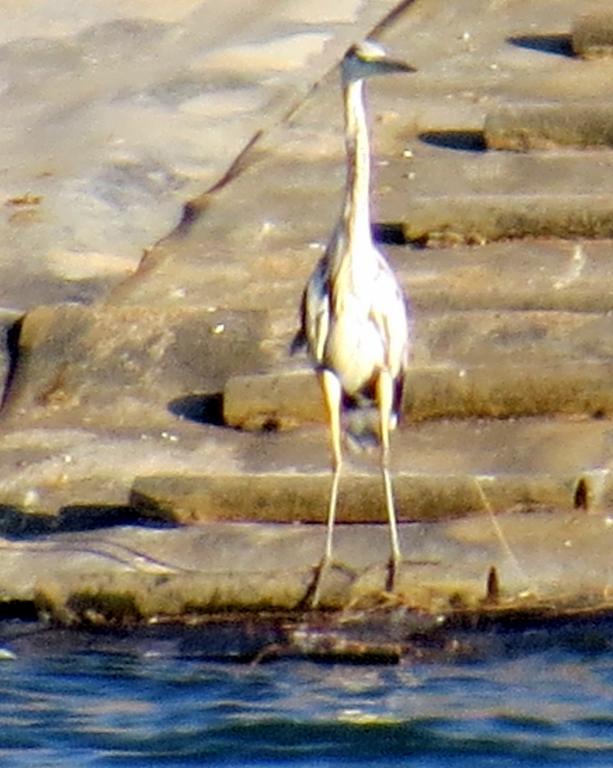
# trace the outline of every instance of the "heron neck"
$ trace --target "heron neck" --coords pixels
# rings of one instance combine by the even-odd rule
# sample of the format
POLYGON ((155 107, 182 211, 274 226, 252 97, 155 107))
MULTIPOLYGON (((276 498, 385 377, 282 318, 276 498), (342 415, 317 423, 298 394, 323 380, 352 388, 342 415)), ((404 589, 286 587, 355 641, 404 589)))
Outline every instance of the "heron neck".
POLYGON ((370 202, 370 148, 364 101, 364 80, 356 80, 345 84, 343 88, 345 115, 347 171, 343 221, 349 241, 355 243, 371 241, 370 202))

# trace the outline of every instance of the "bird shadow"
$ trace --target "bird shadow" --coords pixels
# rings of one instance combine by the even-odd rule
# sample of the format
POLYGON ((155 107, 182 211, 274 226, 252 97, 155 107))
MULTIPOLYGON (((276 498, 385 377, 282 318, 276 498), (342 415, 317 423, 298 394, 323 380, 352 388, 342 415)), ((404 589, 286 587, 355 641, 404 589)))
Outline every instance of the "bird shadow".
POLYGON ((419 139, 426 144, 441 148, 467 152, 483 152, 487 150, 487 145, 485 139, 484 132, 480 130, 436 130, 419 133, 419 139))
POLYGON ((572 38, 570 34, 560 33, 551 34, 523 35, 511 36, 507 38, 507 42, 518 47, 564 57, 574 57, 574 53, 572 45, 572 38))
POLYGON ((145 514, 142 510, 128 504, 83 503, 66 505, 60 508, 56 514, 39 514, 30 512, 27 508, 8 504, 0 504, 0 537, 11 540, 32 540, 58 533, 74 533, 128 526, 151 527, 169 527, 162 521, 158 521, 145 514))
POLYGON ((192 394, 174 399, 168 404, 168 408, 171 413, 180 418, 200 424, 206 424, 214 426, 225 426, 224 415, 224 401, 223 392, 210 394, 192 394))

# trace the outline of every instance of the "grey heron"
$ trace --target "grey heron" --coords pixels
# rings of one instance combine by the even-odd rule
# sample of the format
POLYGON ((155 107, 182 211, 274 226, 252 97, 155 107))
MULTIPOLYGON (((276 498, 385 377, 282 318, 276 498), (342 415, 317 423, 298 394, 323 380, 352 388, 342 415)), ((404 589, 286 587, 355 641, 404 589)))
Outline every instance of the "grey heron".
POLYGON ((389 464, 389 432, 396 427, 400 411, 403 386, 411 342, 405 298, 392 270, 374 243, 371 231, 370 198, 370 149, 364 97, 364 80, 372 76, 387 73, 416 71, 410 65, 389 58, 381 46, 369 41, 352 46, 343 57, 341 72, 344 106, 347 167, 344 197, 341 214, 323 256, 316 266, 305 287, 301 308, 301 326, 292 344, 292 353, 306 344, 318 374, 328 414, 332 449, 332 482, 329 500, 325 553, 318 570, 313 603, 317 604, 322 571, 332 561, 333 535, 342 462, 341 441, 341 411, 345 397, 358 402, 365 396, 376 403, 378 411, 378 435, 380 442, 380 462, 390 535, 391 554, 389 568, 388 588, 392 589, 397 566, 401 557, 389 464))

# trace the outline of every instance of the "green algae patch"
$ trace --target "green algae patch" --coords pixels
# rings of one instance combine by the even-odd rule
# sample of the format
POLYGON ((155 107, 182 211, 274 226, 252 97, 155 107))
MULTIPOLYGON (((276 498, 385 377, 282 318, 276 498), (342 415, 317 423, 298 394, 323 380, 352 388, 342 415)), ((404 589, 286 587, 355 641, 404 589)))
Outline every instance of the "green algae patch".
POLYGON ((92 626, 117 628, 134 626, 142 622, 145 618, 138 604, 137 596, 128 590, 116 591, 86 587, 66 595, 59 584, 48 584, 37 590, 33 603, 38 616, 57 625, 72 627, 83 627, 92 626))
MULTIPOLYGON (((299 610, 312 578, 311 570, 297 573, 271 572, 164 574, 84 574, 80 577, 58 581, 41 581, 35 592, 33 602, 37 615, 58 625, 72 627, 76 626, 129 627, 162 619, 181 623, 199 616, 234 613, 252 615, 261 612, 290 612, 299 610)), ((333 605, 339 609, 347 600, 346 592, 333 605)))
POLYGON ((75 623, 118 627, 132 625, 142 620, 143 616, 138 606, 135 596, 127 592, 94 592, 86 589, 72 595, 66 603, 66 610, 75 616, 75 623))

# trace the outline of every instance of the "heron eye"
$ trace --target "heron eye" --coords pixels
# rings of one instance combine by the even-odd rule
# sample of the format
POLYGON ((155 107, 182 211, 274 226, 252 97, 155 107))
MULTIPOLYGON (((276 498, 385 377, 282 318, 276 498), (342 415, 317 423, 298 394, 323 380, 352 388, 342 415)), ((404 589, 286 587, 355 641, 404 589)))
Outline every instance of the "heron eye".
POLYGON ((377 43, 369 40, 365 40, 360 47, 359 52, 362 59, 368 62, 380 59, 385 57, 385 51, 383 47, 377 43))

